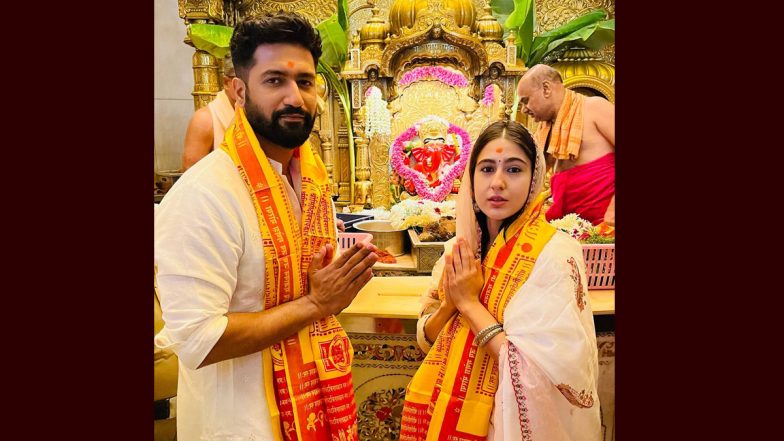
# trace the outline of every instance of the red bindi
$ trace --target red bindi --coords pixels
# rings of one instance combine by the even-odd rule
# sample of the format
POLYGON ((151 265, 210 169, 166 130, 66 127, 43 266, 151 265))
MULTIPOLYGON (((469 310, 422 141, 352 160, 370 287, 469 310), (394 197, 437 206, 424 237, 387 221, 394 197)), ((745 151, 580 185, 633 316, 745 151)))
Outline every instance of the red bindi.
POLYGON ((503 148, 499 148, 501 147, 497 148, 496 148, 495 152, 500 154, 501 153, 503 152, 503 148))
POLYGON ((292 61, 288 61, 287 64, 287 65, 289 68, 293 68, 294 67, 294 63, 292 61))

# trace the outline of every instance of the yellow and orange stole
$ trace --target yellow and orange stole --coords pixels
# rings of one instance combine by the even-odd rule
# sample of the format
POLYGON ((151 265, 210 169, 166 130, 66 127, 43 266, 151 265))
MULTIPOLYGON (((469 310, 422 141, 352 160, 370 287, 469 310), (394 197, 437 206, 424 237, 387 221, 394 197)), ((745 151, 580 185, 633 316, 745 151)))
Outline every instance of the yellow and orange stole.
MULTIPOLYGON (((306 294, 308 290, 307 272, 313 253, 329 242, 336 248, 336 233, 327 172, 321 160, 315 156, 307 142, 293 152, 300 159, 302 178, 302 226, 298 224, 281 178, 268 161, 249 125, 243 108, 238 108, 221 147, 230 155, 251 195, 259 222, 265 258, 265 308, 268 309, 306 294)), ((262 351, 266 392, 276 440, 357 440, 356 410, 351 372, 353 349, 346 334, 333 315, 313 323, 308 327, 262 351)))
MULTIPOLYGON (((498 382, 497 361, 483 348, 478 348, 474 343, 474 332, 460 313, 448 321, 407 388, 402 419, 400 441, 442 441, 486 440, 498 382)), ((480 295, 481 302, 499 323, 503 324, 504 311, 509 301, 528 278, 541 251, 556 231, 545 219, 542 207, 545 195, 541 194, 536 200, 506 231, 506 242, 502 231, 496 238, 482 264, 485 282, 480 295)), ((439 287, 439 297, 444 298, 443 288, 439 287)))
POLYGON ((534 138, 539 146, 544 147, 551 128, 550 141, 547 147, 547 153, 560 160, 574 160, 578 158, 581 144, 584 124, 583 119, 583 107, 586 97, 569 89, 565 89, 564 99, 554 122, 552 123, 546 121, 540 122, 535 133, 534 138))

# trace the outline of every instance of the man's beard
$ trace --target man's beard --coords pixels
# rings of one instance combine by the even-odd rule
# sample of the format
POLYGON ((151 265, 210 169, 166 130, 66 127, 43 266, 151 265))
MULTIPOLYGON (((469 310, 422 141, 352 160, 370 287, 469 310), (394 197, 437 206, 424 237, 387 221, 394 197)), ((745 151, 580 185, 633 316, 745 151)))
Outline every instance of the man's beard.
POLYGON ((284 109, 273 112, 271 119, 267 119, 255 105, 251 100, 249 95, 246 95, 246 116, 257 137, 262 138, 268 141, 285 148, 292 149, 300 146, 309 138, 314 122, 313 116, 308 114, 301 108, 297 108, 287 105, 284 109), (280 117, 293 114, 303 115, 303 123, 294 123, 288 124, 280 122, 280 117))

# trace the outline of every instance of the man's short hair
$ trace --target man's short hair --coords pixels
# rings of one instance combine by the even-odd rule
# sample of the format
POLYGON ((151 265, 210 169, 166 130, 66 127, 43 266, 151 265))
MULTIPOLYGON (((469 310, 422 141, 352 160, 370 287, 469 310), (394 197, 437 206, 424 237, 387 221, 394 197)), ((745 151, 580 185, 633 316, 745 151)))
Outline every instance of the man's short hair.
POLYGON ((275 14, 268 14, 264 16, 247 18, 236 25, 230 43, 231 57, 237 73, 246 82, 248 73, 255 63, 254 54, 258 46, 263 44, 286 43, 299 45, 310 51, 316 66, 322 53, 320 36, 313 26, 303 17, 295 13, 282 11, 275 14))

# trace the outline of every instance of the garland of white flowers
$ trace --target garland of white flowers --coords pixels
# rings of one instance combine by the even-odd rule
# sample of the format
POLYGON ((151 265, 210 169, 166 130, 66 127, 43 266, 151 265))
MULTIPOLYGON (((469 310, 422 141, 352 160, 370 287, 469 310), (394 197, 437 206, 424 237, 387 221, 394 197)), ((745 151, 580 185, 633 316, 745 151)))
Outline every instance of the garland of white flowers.
POLYGON ((569 213, 561 218, 551 220, 550 224, 568 234, 572 237, 579 240, 582 237, 587 237, 592 231, 594 227, 590 222, 573 213, 569 213))
POLYGON ((407 199, 391 207, 389 219, 392 227, 399 229, 406 229, 414 226, 423 227, 429 223, 436 222, 443 217, 456 217, 456 202, 453 200, 440 202, 424 199, 407 199))
POLYGON ((390 113, 387 107, 387 103, 382 97, 381 90, 375 86, 370 86, 366 93, 366 103, 365 134, 369 140, 375 132, 381 135, 389 135, 391 132, 391 118, 390 113))

